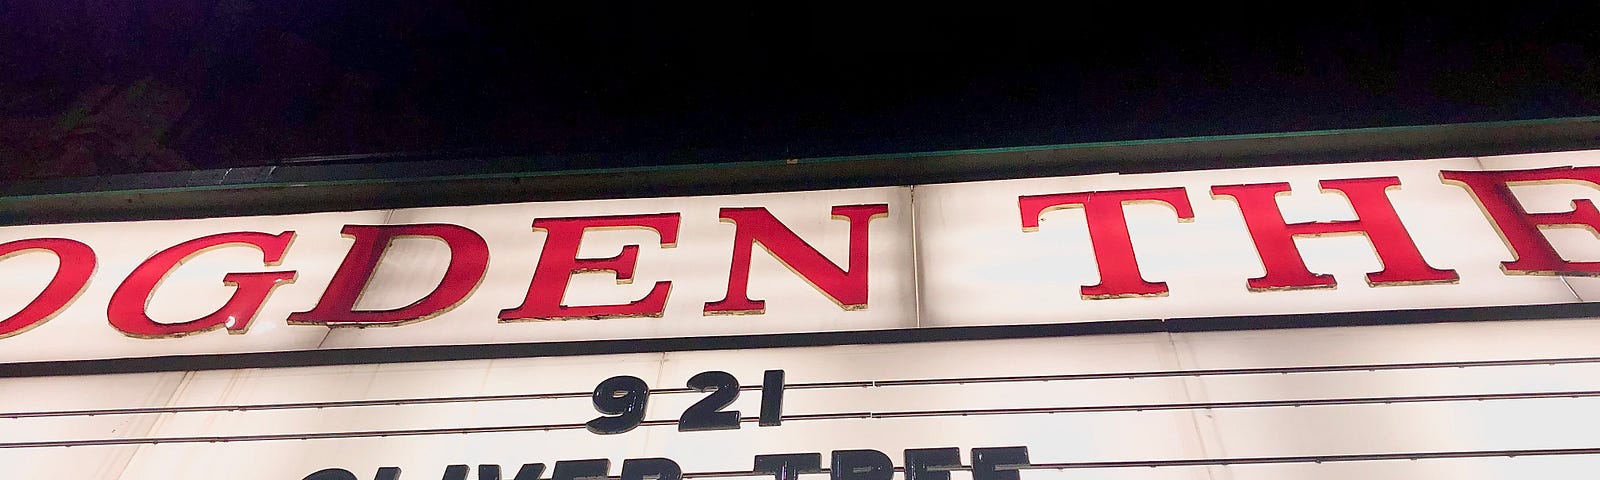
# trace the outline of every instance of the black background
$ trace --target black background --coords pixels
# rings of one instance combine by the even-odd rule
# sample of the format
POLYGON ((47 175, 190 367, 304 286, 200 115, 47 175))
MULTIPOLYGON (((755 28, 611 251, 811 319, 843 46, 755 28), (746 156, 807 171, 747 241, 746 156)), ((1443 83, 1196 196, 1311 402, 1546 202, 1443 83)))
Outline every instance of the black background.
POLYGON ((199 0, 150 2, 11 0, 0 5, 0 180, 271 164, 295 157, 402 152, 469 159, 481 155, 581 154, 594 167, 750 160, 1248 133, 1600 115, 1600 33, 1591 1, 1572 5, 1321 3, 1226 6, 1130 2, 1078 3, 1046 10, 985 2, 952 7, 929 3, 865 8, 853 3, 408 2, 199 0))

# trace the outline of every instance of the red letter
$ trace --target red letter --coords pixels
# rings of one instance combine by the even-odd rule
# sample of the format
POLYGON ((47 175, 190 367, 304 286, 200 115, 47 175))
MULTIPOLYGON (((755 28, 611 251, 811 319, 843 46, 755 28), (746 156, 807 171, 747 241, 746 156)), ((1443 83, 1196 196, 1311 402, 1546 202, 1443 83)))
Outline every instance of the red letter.
POLYGON ((1560 257, 1548 240, 1539 232, 1539 228, 1568 227, 1583 227, 1594 233, 1600 226, 1600 213, 1589 199, 1573 199, 1571 211, 1554 213, 1528 213, 1508 188, 1514 184, 1545 182, 1576 182, 1600 188, 1600 167, 1558 167, 1541 169, 1494 171, 1440 171, 1440 177, 1446 182, 1466 187, 1481 206, 1504 241, 1512 251, 1515 261, 1501 263, 1501 268, 1506 274, 1600 276, 1600 262, 1569 262, 1560 257))
POLYGON ((48 251, 56 255, 59 263, 56 274, 42 292, 32 301, 15 314, 0 321, 0 339, 20 334, 46 321, 65 308, 86 286, 96 266, 96 257, 91 248, 81 242, 59 238, 42 238, 19 240, 0 244, 0 259, 36 250, 48 251))
POLYGON ((790 268, 845 310, 864 309, 868 301, 868 224, 872 219, 887 215, 888 205, 884 204, 833 206, 832 217, 847 219, 850 223, 848 269, 842 270, 774 217, 764 208, 721 208, 720 218, 735 223, 736 227, 728 289, 723 299, 704 305, 705 315, 764 313, 764 301, 748 299, 748 287, 753 246, 758 241, 775 258, 790 268))
POLYGON ((286 321, 291 324, 311 324, 371 326, 394 326, 432 318, 459 304, 474 290, 486 271, 489 253, 486 241, 475 232, 462 226, 444 224, 413 224, 409 225, 346 225, 341 232, 353 238, 355 242, 318 303, 311 311, 292 313, 286 321), (407 306, 389 310, 355 310, 355 305, 370 279, 382 255, 394 238, 408 236, 435 238, 444 242, 451 252, 450 261, 440 285, 424 297, 407 306))
POLYGON ((1058 194, 1018 197, 1024 232, 1038 231, 1040 215, 1051 210, 1062 208, 1083 207, 1101 281, 1099 285, 1081 287, 1081 296, 1086 299, 1101 299, 1166 295, 1168 291, 1165 282, 1147 282, 1141 276, 1131 241, 1123 209, 1123 203, 1145 201, 1159 202, 1173 208, 1180 222, 1191 222, 1194 215, 1184 188, 1168 188, 1058 194))
POLYGON ((533 229, 547 231, 547 237, 526 297, 521 306, 502 311, 499 316, 502 322, 528 319, 543 320, 579 318, 658 317, 662 315, 671 285, 670 281, 659 281, 644 298, 627 304, 583 306, 567 306, 561 303, 572 275, 585 272, 614 271, 618 284, 631 284, 639 250, 639 245, 625 245, 618 255, 608 258, 576 258, 585 229, 598 228, 637 227, 652 229, 658 233, 663 248, 672 248, 677 240, 679 213, 660 214, 536 219, 532 225, 533 229))
POLYGON ((224 326, 230 334, 243 334, 273 289, 281 283, 293 283, 296 271, 230 273, 223 276, 223 284, 237 286, 233 296, 215 312, 194 320, 178 323, 158 323, 147 315, 147 303, 154 290, 165 277, 180 264, 208 249, 238 244, 256 247, 262 251, 265 266, 277 265, 295 234, 291 230, 275 235, 258 232, 237 232, 212 235, 185 242, 157 253, 138 266, 114 292, 108 304, 107 316, 110 324, 127 336, 145 338, 178 337, 204 332, 224 326))
POLYGON ((1455 282, 1458 278, 1454 271, 1434 269, 1426 263, 1384 192, 1401 184, 1396 176, 1356 179, 1324 180, 1319 183, 1324 191, 1342 192, 1351 204, 1357 219, 1348 220, 1286 224, 1274 196, 1291 190, 1287 183, 1217 186, 1212 187, 1213 196, 1230 196, 1238 203, 1265 269, 1265 276, 1248 280, 1248 286, 1251 291, 1323 288, 1334 288, 1337 282, 1329 275, 1308 272, 1293 237, 1351 233, 1365 234, 1374 248, 1384 269, 1366 275, 1369 286, 1404 285, 1455 282))

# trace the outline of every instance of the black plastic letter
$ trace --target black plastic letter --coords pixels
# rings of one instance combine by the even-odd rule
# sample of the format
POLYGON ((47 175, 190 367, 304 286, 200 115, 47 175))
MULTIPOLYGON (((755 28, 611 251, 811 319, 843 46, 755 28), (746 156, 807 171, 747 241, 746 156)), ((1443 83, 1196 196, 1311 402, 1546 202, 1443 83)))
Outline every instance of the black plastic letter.
POLYGON ((579 460, 559 461, 555 463, 551 480, 607 480, 609 468, 609 459, 592 459, 590 460, 579 460))
POLYGON ((904 451, 905 480, 951 480, 950 470, 961 467, 960 454, 959 448, 953 447, 946 448, 908 449, 904 451))
POLYGON ((754 457, 754 472, 773 475, 775 480, 798 480, 800 473, 821 473, 821 453, 805 453, 803 454, 790 454, 758 455, 754 457))
POLYGON ((675 461, 665 458, 641 458, 639 459, 628 459, 624 461, 621 473, 621 480, 682 480, 682 469, 675 461))
POLYGON ((1019 468, 1029 465, 1029 460, 1026 447, 996 447, 994 448, 974 448, 971 452, 973 469, 972 474, 973 480, 1020 480, 1019 468))
POLYGON ((780 426, 782 419, 782 405, 784 390, 785 375, 783 370, 766 370, 763 378, 759 420, 758 426, 780 426))
POLYGON ((644 416, 650 391, 647 384, 639 378, 630 376, 617 376, 606 379, 597 385, 592 395, 592 402, 595 409, 605 415, 591 420, 585 424, 590 432, 598 434, 618 434, 630 431, 639 425, 644 416))
MULTIPOLYGON (((538 480, 546 466, 541 463, 530 463, 521 466, 513 480, 538 480)), ((478 476, 477 480, 501 480, 501 469, 499 465, 484 464, 480 464, 478 470, 478 476)))
POLYGON ((832 452, 831 475, 831 480, 893 480, 894 466, 891 459, 885 454, 876 450, 837 450, 832 452))
POLYGON ((303 478, 303 480, 359 480, 353 473, 343 469, 337 468, 328 468, 313 473, 303 478))
POLYGON ((735 429, 740 428, 740 411, 721 411, 735 401, 740 391, 740 386, 736 378, 724 371, 707 371, 695 375, 688 380, 687 386, 701 392, 711 391, 709 395, 687 408, 680 418, 678 429, 681 432, 735 429))

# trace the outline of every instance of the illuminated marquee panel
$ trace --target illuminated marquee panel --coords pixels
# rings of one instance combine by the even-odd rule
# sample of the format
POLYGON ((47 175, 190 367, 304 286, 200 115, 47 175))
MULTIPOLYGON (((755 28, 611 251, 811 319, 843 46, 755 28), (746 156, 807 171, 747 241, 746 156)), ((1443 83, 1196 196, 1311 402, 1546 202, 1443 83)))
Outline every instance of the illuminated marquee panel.
POLYGON ((1576 304, 1595 300, 1600 260, 1599 213, 1592 202, 1600 193, 1600 153, 1576 153, 1058 178, 752 195, 515 204, 192 220, 7 227, 0 230, 0 336, 0 361, 30 361, 372 347, 555 342, 953 327, 1542 304, 1576 304))
MULTIPOLYGON (((524 204, 106 224, 0 227, 0 243, 33 238, 61 238, 92 247, 99 261, 87 286, 52 318, 5 338, 0 357, 11 361, 400 345, 428 345, 899 328, 915 326, 907 188, 883 188, 817 193, 524 204), (729 280, 736 261, 742 286, 729 280)), ((0 295, 0 315, 11 315, 38 298, 59 264, 50 252, 34 248, 1 261, 5 293, 0 295)), ((66 292, 45 297, 73 298, 66 292)))
MULTIPOLYGON (((818 454, 826 468, 834 451, 873 450, 903 468, 906 450, 957 448, 960 465, 970 466, 976 449, 1026 447, 1027 460, 1019 478, 1263 479, 1558 478, 1593 465, 1594 456, 1574 455, 1591 446, 1600 418, 1589 413, 1600 406, 1600 326, 1587 319, 1541 322, 1537 329, 1515 322, 1175 334, 1154 334, 487 360, 448 362, 7 379, 0 410, 0 428, 0 461, 8 478, 72 478, 298 480, 331 468, 374 480, 382 468, 399 468, 402 480, 476 478, 479 465, 500 465, 507 480, 524 464, 544 463, 543 479, 566 478, 552 471, 561 462, 607 458, 609 476, 621 475, 627 459, 666 458, 690 478, 775 478, 754 469, 757 455, 818 454), (602 416, 591 396, 597 385, 619 375, 635 377, 651 389, 641 425, 618 434, 593 434, 584 424, 602 416), (708 371, 725 371, 746 387, 726 409, 744 418, 737 429, 681 431, 680 416, 711 394, 685 389, 686 381, 708 371), (781 423, 762 425, 764 371, 785 370, 781 423), (466 465, 471 476, 450 477, 451 465, 466 465)), ((806 473, 799 480, 827 480, 828 473, 806 473)), ((958 467, 953 479, 975 478, 958 467)))
POLYGON ((1559 168, 1600 162, 1593 152, 1479 158, 1012 180, 971 184, 932 185, 918 188, 919 259, 925 270, 923 325, 973 325, 1004 321, 1032 323, 1118 319, 1171 318, 1466 306, 1583 302, 1600 299, 1592 271, 1600 252, 1591 221, 1600 221, 1590 201, 1600 197, 1592 170, 1559 168), (1015 206, 1021 198, 1023 221, 991 214, 1015 206), (1109 195, 1081 193, 1064 200, 1057 192, 1114 192, 1109 195), (1471 189, 1449 178, 1470 179, 1471 189), (1491 173, 1506 170, 1533 170, 1526 173, 1491 173), (1573 212, 1577 215, 1516 212, 1573 212))
POLYGON ((194 362, 148 374, 5 377, 0 402, 0 468, 5 478, 388 480, 677 480, 681 478, 884 480, 1564 478, 1594 470, 1600 421, 1600 326, 1585 314, 1597 296, 1600 152, 1036 179, 776 194, 516 204, 255 217, 0 228, 0 360, 8 363, 136 357, 312 350, 339 356, 403 348, 673 338, 688 347, 660 351, 376 364, 225 369, 194 362), (1421 324, 1249 331, 1263 319, 1287 317, 1312 325, 1339 312, 1374 312, 1380 324, 1416 309, 1436 309, 1421 324), (1137 334, 1060 335, 1064 326, 1165 324, 1137 334), (730 334, 775 340, 758 348, 696 347, 730 334), (782 343, 821 331, 853 336, 844 341, 782 343), (1003 338, 961 338, 976 326, 1003 328, 1003 338), (1217 320, 1223 331, 1184 330, 1195 320, 1217 320), (905 335, 952 331, 940 342, 905 335))

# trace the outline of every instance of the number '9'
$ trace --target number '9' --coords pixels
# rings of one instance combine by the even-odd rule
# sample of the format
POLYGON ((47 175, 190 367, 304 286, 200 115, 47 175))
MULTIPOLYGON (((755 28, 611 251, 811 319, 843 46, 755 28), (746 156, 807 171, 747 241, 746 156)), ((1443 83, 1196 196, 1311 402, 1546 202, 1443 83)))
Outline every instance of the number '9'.
POLYGON ((631 376, 617 376, 606 379, 597 385, 592 395, 593 406, 599 412, 605 415, 591 420, 585 424, 588 430, 596 434, 618 434, 627 432, 639 426, 643 420, 649 395, 648 385, 641 379, 631 376))

